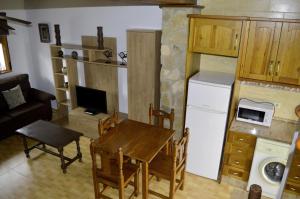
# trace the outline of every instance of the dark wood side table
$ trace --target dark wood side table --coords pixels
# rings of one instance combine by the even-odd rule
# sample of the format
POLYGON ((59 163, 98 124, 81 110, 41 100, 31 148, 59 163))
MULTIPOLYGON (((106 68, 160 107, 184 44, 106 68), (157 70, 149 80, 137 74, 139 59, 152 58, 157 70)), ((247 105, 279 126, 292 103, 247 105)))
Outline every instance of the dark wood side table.
POLYGON ((32 149, 36 148, 50 154, 61 158, 61 168, 63 171, 63 173, 66 173, 66 168, 72 163, 78 159, 81 163, 82 156, 79 143, 80 138, 83 134, 61 127, 50 122, 39 120, 35 122, 17 130, 16 132, 20 134, 23 138, 24 150, 27 158, 31 158, 29 154, 32 149), (72 158, 67 157, 63 155, 63 148, 69 144, 75 140, 77 148, 77 155, 72 158), (27 138, 29 138, 38 141, 36 145, 28 147, 27 138), (46 148, 46 144, 57 149, 58 153, 52 151, 46 148))

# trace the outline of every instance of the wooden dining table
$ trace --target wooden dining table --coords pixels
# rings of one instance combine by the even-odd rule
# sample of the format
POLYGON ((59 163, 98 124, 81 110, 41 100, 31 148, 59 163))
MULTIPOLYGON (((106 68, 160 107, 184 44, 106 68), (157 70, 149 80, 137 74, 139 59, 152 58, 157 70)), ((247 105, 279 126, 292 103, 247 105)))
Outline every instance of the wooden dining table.
POLYGON ((142 163, 142 193, 143 199, 148 199, 148 189, 149 185, 148 183, 149 179, 148 178, 149 174, 148 169, 149 164, 154 158, 163 148, 174 135, 174 130, 171 130, 164 128, 157 127, 149 124, 143 123, 137 121, 126 119, 119 123, 116 127, 111 129, 106 135, 100 138, 95 140, 95 143, 100 145, 103 149, 111 151, 116 151, 120 148, 122 148, 123 154, 142 163))

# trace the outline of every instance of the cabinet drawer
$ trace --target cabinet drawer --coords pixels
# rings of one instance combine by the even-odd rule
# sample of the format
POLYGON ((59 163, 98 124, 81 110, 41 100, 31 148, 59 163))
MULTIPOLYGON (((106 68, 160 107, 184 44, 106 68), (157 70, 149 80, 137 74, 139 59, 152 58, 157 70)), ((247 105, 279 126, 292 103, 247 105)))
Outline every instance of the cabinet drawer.
POLYGON ((225 148, 225 152, 231 155, 235 155, 240 157, 243 158, 247 158, 252 159, 254 151, 254 148, 240 145, 236 144, 228 143, 227 144, 225 148))
POLYGON ((291 192, 298 194, 300 194, 300 185, 298 185, 289 181, 288 181, 286 185, 285 189, 291 192))
POLYGON ((254 147, 256 143, 256 137, 252 135, 243 133, 233 132, 229 132, 228 141, 229 142, 241 144, 249 144, 247 145, 252 146, 254 147))
POLYGON ((247 181, 249 177, 249 172, 244 171, 241 169, 236 168, 229 166, 225 165, 223 169, 223 173, 224 175, 239 179, 240 180, 247 181))
POLYGON ((295 168, 295 167, 291 169, 288 176, 288 179, 292 180, 299 183, 300 186, 300 168, 295 168))
POLYGON ((299 173, 300 175, 300 155, 296 155, 298 154, 294 155, 291 167, 291 172, 295 170, 296 172, 296 169, 299 173))
POLYGON ((249 159, 234 155, 229 155, 228 162, 227 164, 230 166, 231 166, 242 169, 245 171, 250 172, 251 164, 251 160, 249 160, 249 159))

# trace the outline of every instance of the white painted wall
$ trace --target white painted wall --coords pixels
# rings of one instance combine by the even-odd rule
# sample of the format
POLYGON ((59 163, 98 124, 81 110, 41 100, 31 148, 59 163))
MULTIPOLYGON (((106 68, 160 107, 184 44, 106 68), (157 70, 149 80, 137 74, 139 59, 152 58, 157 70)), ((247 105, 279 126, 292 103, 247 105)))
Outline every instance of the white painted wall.
MULTIPOLYGON (((15 31, 11 31, 9 36, 8 37, 8 42, 10 53, 11 61, 13 72, 1 75, 0 78, 11 76, 16 74, 25 73, 33 74, 32 62, 31 55, 31 50, 29 38, 29 33, 31 29, 32 28, 12 22, 8 22, 10 23, 8 24, 16 29, 15 31)), ((25 10, 4 10, 4 12, 6 12, 8 16, 12 16, 17 18, 26 19, 27 15, 25 10)), ((30 80, 33 86, 37 85, 36 81, 35 83, 36 78, 34 76, 30 76, 30 80)))
MULTIPOLYGON (((17 36, 9 36, 10 49, 14 67, 14 72, 28 72, 30 74, 32 85, 38 88, 49 92, 54 93, 54 87, 50 54, 49 44, 41 43, 39 38, 38 23, 48 23, 50 27, 51 43, 55 43, 54 24, 60 24, 62 42, 80 44, 82 35, 92 35, 96 36, 97 33, 96 26, 103 26, 104 36, 117 37, 117 48, 118 52, 126 50, 126 29, 137 28, 162 29, 162 10, 157 6, 124 6, 122 7, 104 7, 82 8, 45 9, 21 11, 21 13, 12 11, 6 12, 11 16, 20 17, 24 18, 27 14, 27 19, 33 22, 32 27, 23 31, 24 28, 17 28, 17 36), (23 12, 24 17, 20 16, 23 12), (19 34, 22 29, 22 35, 19 34), (12 42, 16 38, 18 39, 12 42)), ((119 111, 128 113, 127 88, 127 69, 118 69, 119 79, 119 111)))

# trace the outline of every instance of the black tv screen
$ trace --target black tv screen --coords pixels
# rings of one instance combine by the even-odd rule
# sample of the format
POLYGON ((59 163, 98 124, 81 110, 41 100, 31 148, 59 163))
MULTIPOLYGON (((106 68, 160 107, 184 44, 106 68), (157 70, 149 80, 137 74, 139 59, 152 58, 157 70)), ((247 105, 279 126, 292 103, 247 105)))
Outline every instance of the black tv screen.
POLYGON ((77 105, 81 107, 86 108, 86 112, 90 114, 105 113, 107 113, 107 109, 106 92, 101 90, 98 90, 80 86, 76 86, 77 104, 77 105))

